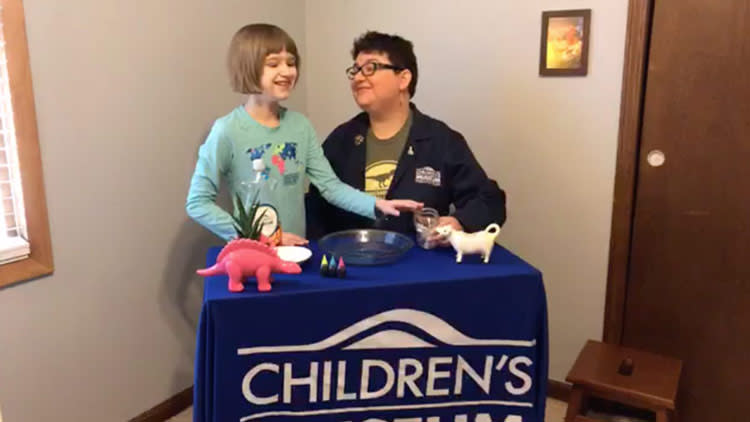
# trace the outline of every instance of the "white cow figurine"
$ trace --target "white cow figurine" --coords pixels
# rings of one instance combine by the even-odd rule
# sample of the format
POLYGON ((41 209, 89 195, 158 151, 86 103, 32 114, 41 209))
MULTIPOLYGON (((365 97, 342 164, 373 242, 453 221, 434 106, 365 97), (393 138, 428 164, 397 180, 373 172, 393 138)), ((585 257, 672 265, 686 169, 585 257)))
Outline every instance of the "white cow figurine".
POLYGON ((484 263, 488 263, 496 239, 500 232, 500 226, 495 223, 491 223, 485 230, 472 233, 454 230, 451 226, 440 226, 435 229, 437 233, 447 239, 457 253, 456 262, 461 263, 464 254, 481 254, 484 263))

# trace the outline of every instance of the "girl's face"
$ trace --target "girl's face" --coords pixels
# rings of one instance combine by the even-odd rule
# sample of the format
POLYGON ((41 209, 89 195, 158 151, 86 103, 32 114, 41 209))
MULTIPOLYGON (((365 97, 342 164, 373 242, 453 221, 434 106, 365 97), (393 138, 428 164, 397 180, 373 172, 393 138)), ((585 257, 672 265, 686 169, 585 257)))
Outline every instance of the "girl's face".
POLYGON ((296 57, 284 49, 277 53, 272 53, 266 56, 261 81, 261 86, 263 90, 263 95, 274 101, 282 101, 287 99, 295 85, 298 73, 297 70, 296 57))

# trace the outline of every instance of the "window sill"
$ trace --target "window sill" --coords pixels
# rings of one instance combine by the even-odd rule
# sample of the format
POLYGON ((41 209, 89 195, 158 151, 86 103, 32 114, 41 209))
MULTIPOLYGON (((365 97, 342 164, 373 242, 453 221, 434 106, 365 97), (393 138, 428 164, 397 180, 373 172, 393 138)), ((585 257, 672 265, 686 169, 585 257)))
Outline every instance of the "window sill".
POLYGON ((33 256, 25 259, 0 266, 0 288, 6 287, 13 284, 52 274, 54 269, 50 259, 48 263, 33 256))

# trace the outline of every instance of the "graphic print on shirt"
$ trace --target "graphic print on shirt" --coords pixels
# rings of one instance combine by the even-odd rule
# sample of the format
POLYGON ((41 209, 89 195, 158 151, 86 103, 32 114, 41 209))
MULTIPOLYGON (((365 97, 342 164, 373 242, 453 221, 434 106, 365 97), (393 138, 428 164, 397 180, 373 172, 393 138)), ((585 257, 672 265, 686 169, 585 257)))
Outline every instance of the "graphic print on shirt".
POLYGON ((285 170, 285 161, 296 160, 296 143, 285 143, 283 144, 278 144, 273 146, 272 150, 271 161, 274 166, 278 169, 280 174, 284 176, 285 170))
POLYGON ((300 163, 297 157, 297 142, 285 142, 276 144, 268 143, 262 145, 254 148, 250 148, 246 151, 251 161, 260 158, 265 162, 267 167, 271 166, 277 169, 279 175, 280 175, 284 185, 288 186, 296 184, 299 179, 299 171, 300 163))
POLYGON ((249 155, 251 160, 256 160, 254 159, 262 158, 265 152, 271 145, 270 143, 254 148, 249 148, 247 151, 248 155, 249 155))
POLYGON ((374 196, 381 199, 385 198, 387 192, 392 182, 398 162, 395 160, 382 160, 373 163, 366 167, 365 174, 365 191, 374 196))

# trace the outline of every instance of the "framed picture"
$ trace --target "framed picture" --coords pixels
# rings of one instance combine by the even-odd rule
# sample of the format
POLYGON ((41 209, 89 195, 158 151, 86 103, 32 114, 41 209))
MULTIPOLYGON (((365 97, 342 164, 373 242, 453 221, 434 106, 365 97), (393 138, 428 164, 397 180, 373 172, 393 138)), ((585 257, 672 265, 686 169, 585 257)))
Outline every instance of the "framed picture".
POLYGON ((587 9, 577 10, 548 11, 542 12, 542 23, 539 75, 548 76, 583 76, 587 75, 591 10, 587 9))

